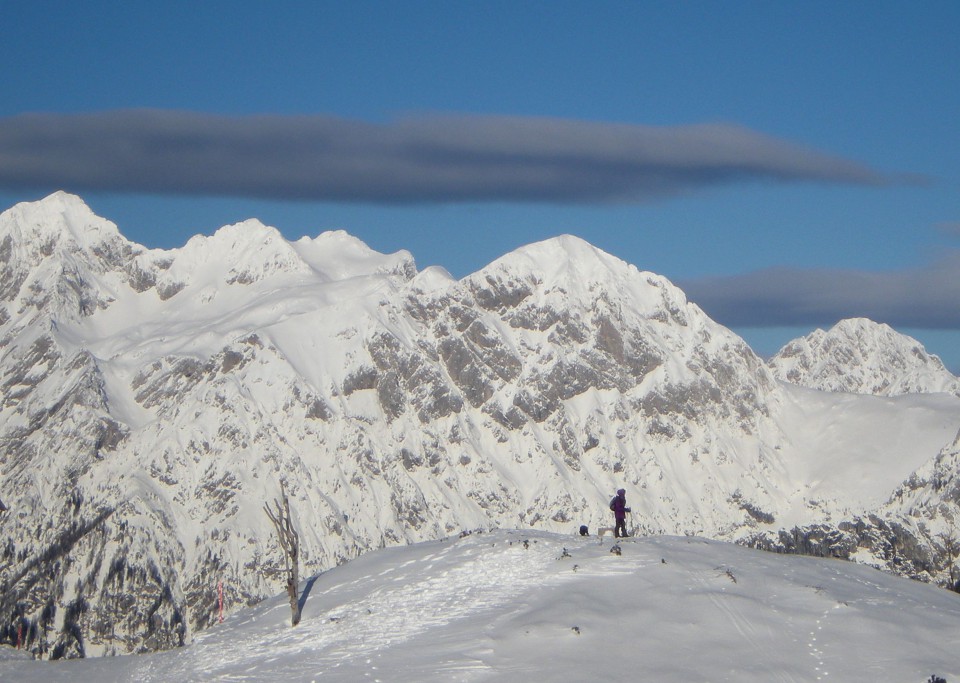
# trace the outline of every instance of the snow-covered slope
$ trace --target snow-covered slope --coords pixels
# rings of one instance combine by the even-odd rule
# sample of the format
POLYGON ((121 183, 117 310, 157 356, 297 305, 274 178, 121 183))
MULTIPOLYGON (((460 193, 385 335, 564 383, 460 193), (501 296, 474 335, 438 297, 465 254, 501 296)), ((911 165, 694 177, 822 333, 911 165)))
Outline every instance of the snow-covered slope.
POLYGON ((956 651, 960 641, 960 595, 846 562, 764 553, 700 538, 664 537, 621 540, 619 556, 611 552, 613 542, 530 531, 495 531, 377 551, 311 579, 303 585, 303 621, 291 629, 285 595, 230 616, 183 649, 157 654, 60 662, 33 662, 8 649, 0 650, 0 678, 24 683, 87 680, 122 682, 240 680, 423 683, 445 681, 550 682, 598 680, 755 682, 784 681, 896 681, 925 683, 935 675, 953 682, 960 674, 956 651))
POLYGON ((378 547, 441 538, 464 528, 495 527, 561 531, 610 523, 606 503, 614 490, 625 486, 639 531, 743 540, 803 525, 869 514, 960 430, 960 398, 946 394, 892 398, 826 394, 781 383, 742 340, 710 319, 667 280, 617 259, 570 235, 521 248, 458 282, 437 267, 418 272, 409 253, 379 254, 342 231, 289 242, 274 229, 248 220, 169 251, 149 250, 126 241, 110 223, 94 216, 79 198, 59 194, 0 214, 0 428, 4 547, 0 607, 5 623, 24 625, 31 648, 46 656, 96 655, 176 646, 210 624, 221 584, 230 605, 253 603, 282 587, 282 558, 262 506, 287 488, 300 535, 306 572, 329 568, 378 547))
POLYGON ((818 329, 806 336, 789 342, 768 362, 778 379, 819 390, 890 396, 906 394, 945 392, 960 396, 960 380, 946 369, 939 357, 927 353, 920 342, 885 325, 861 318, 842 320, 828 331, 818 329))
POLYGON ((929 394, 881 397, 792 389, 787 393, 777 413, 778 421, 790 437, 782 448, 789 466, 787 481, 805 485, 803 500, 806 509, 792 511, 779 517, 778 524, 782 529, 801 524, 834 520, 839 517, 875 511, 888 500, 895 487, 919 468, 927 464, 951 438, 951 434, 958 417, 957 397, 941 394, 929 394))

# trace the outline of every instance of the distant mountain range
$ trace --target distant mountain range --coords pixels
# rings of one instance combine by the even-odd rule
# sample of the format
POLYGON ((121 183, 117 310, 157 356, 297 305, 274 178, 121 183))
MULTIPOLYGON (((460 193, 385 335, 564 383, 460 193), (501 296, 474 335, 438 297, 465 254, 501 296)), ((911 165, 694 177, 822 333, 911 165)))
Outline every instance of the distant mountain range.
POLYGON ((868 320, 852 320, 792 342, 767 364, 733 333, 710 319, 664 277, 642 271, 570 235, 526 246, 459 281, 437 267, 418 271, 408 252, 381 255, 342 231, 291 242, 255 220, 229 226, 173 250, 150 250, 129 241, 75 196, 59 193, 0 213, 0 496, 10 509, 0 517, 5 544, 0 575, 0 637, 53 657, 122 653, 177 646, 216 619, 221 589, 228 605, 250 604, 280 590, 283 559, 262 506, 286 488, 301 537, 305 570, 326 569, 376 547, 438 538, 479 527, 530 528, 558 532, 610 524, 607 502, 615 489, 626 487, 636 533, 704 536, 773 549, 850 557, 924 580, 951 582, 947 545, 960 492, 952 477, 960 448, 960 382, 914 340, 868 320))

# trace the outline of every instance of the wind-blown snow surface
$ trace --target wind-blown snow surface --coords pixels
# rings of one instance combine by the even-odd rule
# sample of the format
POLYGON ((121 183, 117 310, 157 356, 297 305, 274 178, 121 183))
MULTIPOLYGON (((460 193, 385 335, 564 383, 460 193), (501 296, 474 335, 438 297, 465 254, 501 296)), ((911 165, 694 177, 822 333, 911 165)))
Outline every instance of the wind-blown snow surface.
POLYGON ((425 683, 433 681, 559 682, 596 680, 753 682, 886 681, 925 683, 934 673, 952 682, 960 676, 960 595, 847 562, 772 554, 694 537, 629 538, 620 541, 621 555, 611 553, 612 541, 536 532, 498 531, 375 551, 312 579, 303 586, 303 622, 291 629, 285 595, 233 615, 183 649, 156 654, 57 662, 28 662, 7 650, 0 661, 0 678, 13 681, 298 681, 425 683))

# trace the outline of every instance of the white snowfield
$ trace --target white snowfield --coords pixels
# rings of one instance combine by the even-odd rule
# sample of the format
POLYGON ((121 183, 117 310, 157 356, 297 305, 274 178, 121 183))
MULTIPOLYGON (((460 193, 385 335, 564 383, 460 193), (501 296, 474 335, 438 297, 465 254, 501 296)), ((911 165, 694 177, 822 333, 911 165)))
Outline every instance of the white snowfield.
POLYGON ((733 682, 886 681, 926 683, 934 674, 951 683, 960 678, 960 595, 849 562, 772 554, 694 537, 643 537, 620 540, 621 554, 612 553, 613 539, 501 530, 376 551, 313 578, 302 586, 303 621, 292 629, 285 595, 231 616, 180 650, 151 655, 35 663, 6 648, 0 654, 0 679, 7 681, 283 681, 417 683, 433 681, 728 681, 733 682))

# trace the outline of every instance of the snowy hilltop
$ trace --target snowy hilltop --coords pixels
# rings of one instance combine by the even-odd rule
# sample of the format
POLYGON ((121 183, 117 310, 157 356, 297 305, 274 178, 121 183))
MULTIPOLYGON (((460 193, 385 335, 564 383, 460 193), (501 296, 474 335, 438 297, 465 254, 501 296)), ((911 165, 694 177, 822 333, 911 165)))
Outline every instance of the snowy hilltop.
POLYGON ((888 681, 928 683, 934 675, 952 683, 960 676, 955 644, 960 640, 960 595, 849 563, 766 553, 700 538, 656 537, 621 540, 615 554, 612 541, 539 532, 493 531, 376 551, 311 579, 302 586, 303 622, 291 629, 286 599, 272 599, 226 618, 181 650, 148 655, 37 663, 14 651, 0 652, 0 677, 24 683, 93 680, 104 683, 231 680, 352 683, 359 680, 419 683, 455 681, 556 682, 598 680, 755 682, 784 681, 888 681))
MULTIPOLYGON (((326 570, 378 548, 445 538, 466 528, 514 528, 561 533, 609 524, 607 502, 615 489, 626 487, 639 534, 696 535, 770 548, 858 558, 930 582, 951 580, 944 546, 890 503, 908 482, 930 481, 925 472, 960 431, 960 396, 945 392, 883 396, 831 392, 783 383, 741 338, 715 322, 664 277, 640 270, 570 235, 520 248, 460 281, 436 267, 419 271, 409 253, 379 254, 343 231, 292 241, 254 219, 193 238, 179 250, 150 250, 129 241, 75 196, 59 193, 0 213, 0 426, 4 551, 0 576, 3 643, 23 640, 38 656, 60 658, 164 649, 187 643, 213 623, 221 588, 232 610, 275 594, 283 585, 283 557, 262 507, 286 489, 301 538, 304 573, 326 570)), ((903 371, 896 367, 889 384, 903 385, 903 371)))

